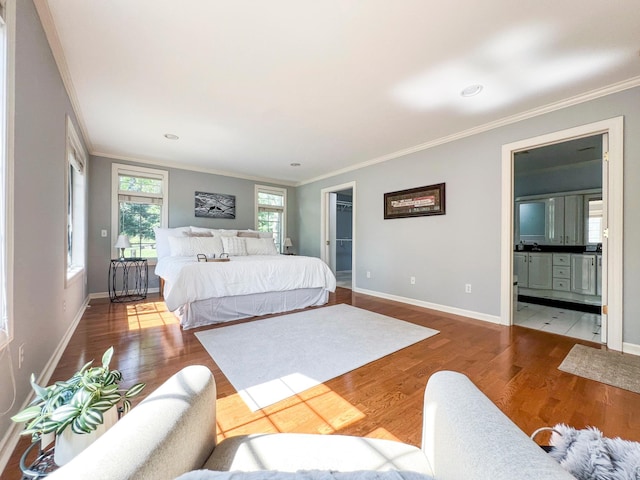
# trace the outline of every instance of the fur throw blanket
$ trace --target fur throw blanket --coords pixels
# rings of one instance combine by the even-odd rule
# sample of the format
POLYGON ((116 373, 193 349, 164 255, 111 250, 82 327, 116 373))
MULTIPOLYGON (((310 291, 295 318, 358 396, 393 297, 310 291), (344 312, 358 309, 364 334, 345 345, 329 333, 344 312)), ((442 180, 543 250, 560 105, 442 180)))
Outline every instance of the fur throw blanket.
POLYGON ((550 440, 551 448, 550 455, 579 480, 640 480, 640 443, 623 440, 619 438, 611 439, 603 436, 602 432, 595 428, 577 430, 563 424, 553 427, 554 432, 550 440))

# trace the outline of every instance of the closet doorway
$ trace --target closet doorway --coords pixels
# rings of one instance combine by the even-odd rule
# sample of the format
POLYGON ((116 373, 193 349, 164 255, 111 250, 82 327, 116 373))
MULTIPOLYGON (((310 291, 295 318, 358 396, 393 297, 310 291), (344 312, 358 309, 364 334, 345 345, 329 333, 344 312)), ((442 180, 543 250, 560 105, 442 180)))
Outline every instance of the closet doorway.
POLYGON ((327 188, 322 190, 322 235, 323 243, 321 251, 323 260, 327 263, 336 277, 338 287, 353 289, 355 274, 355 182, 349 184, 345 184, 327 188))

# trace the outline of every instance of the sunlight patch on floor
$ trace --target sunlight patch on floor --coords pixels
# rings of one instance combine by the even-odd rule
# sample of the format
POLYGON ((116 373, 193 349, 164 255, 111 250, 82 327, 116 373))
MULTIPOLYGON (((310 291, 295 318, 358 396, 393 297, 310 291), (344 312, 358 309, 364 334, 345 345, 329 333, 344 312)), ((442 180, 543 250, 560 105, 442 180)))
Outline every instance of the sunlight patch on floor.
POLYGON ((320 385, 257 412, 251 412, 246 404, 238 394, 217 399, 217 421, 218 441, 230 436, 254 433, 267 433, 288 432, 332 434, 360 420, 365 418, 365 414, 339 395, 324 385, 320 385))
POLYGON ((167 311, 164 302, 147 302, 143 303, 138 303, 127 306, 127 314, 128 328, 130 331, 162 326, 179 324, 179 320, 172 313, 167 311))

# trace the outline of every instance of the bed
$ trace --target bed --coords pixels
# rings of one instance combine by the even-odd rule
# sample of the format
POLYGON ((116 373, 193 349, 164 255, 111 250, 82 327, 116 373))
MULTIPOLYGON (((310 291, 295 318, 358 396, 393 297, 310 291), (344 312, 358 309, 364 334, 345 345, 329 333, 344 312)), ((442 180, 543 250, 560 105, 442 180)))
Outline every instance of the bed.
POLYGON ((308 307, 327 304, 329 292, 335 291, 336 278, 326 264, 318 258, 277 254, 273 240, 266 235, 259 238, 257 232, 248 231, 242 236, 243 231, 213 230, 211 234, 195 227, 181 227, 177 229, 157 229, 156 234, 158 257, 155 273, 162 279, 164 299, 168 309, 178 317, 183 328, 187 329, 261 315, 285 312, 308 307), (198 261, 197 254, 204 254, 210 258, 229 253, 229 262, 198 261))

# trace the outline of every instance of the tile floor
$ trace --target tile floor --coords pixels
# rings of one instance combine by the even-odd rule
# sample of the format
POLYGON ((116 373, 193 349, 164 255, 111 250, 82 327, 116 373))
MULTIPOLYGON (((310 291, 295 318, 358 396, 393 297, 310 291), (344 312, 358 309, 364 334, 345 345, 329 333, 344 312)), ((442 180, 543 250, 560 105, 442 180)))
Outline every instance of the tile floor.
POLYGON ((596 342, 601 342, 600 332, 601 326, 600 315, 572 310, 527 303, 519 302, 519 307, 514 316, 514 324, 526 327, 596 342))

